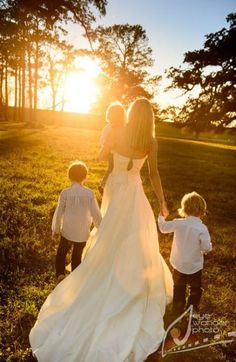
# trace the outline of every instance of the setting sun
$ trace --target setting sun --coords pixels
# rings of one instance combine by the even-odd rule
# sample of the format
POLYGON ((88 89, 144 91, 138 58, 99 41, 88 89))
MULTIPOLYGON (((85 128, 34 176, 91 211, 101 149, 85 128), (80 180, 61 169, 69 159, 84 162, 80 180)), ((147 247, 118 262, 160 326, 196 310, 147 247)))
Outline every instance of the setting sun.
POLYGON ((73 71, 68 74, 65 86, 65 111, 74 112, 85 113, 89 112, 92 105, 96 100, 98 93, 98 88, 96 84, 96 78, 100 71, 99 63, 91 59, 87 58, 79 58, 76 65, 77 70, 73 71))

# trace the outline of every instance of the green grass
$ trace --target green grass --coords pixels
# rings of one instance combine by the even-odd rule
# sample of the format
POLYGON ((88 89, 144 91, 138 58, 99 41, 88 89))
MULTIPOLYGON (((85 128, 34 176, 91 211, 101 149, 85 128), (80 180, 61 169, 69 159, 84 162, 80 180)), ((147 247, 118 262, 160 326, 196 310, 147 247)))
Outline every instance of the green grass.
MULTIPOLYGON (((51 218, 61 189, 69 185, 66 175, 68 165, 71 160, 78 159, 84 160, 89 166, 88 186, 95 190, 99 201, 100 198, 97 187, 106 167, 106 163, 98 163, 96 159, 99 148, 99 132, 90 130, 81 130, 74 128, 46 127, 40 130, 17 130, 0 140, 0 236, 1 240, 0 259, 0 294, 1 300, 0 319, 0 361, 32 361, 28 340, 29 332, 35 321, 39 309, 46 297, 55 286, 54 263, 57 244, 50 238, 51 218)), ((226 320, 224 331, 235 330, 234 276, 235 268, 235 228, 236 206, 234 197, 236 173, 235 162, 236 153, 234 149, 188 141, 159 138, 159 167, 166 196, 173 216, 175 216, 180 200, 184 193, 195 190, 205 196, 208 204, 209 212, 205 221, 212 235, 214 249, 206 258, 203 282, 205 289, 202 300, 202 313, 209 313, 216 319, 226 320)), ((165 361, 231 361, 235 356, 231 346, 219 346, 165 357, 165 361)), ((142 173, 145 190, 156 215, 159 211, 157 201, 150 186, 147 173, 147 166, 142 173)), ((171 244, 172 235, 160 236, 160 246, 163 256, 168 260, 171 244)), ((156 354, 148 359, 153 362, 162 359, 156 354)))
MULTIPOLYGON (((196 139, 196 136, 194 131, 186 127, 180 128, 173 125, 172 123, 168 122, 159 122, 156 126, 157 132, 160 136, 177 138, 186 139, 196 139)), ((222 144, 230 144, 235 145, 236 141, 236 136, 234 131, 233 133, 231 128, 225 128, 224 132, 218 133, 214 130, 205 131, 201 132, 199 136, 199 140, 203 141, 214 142, 222 144)))

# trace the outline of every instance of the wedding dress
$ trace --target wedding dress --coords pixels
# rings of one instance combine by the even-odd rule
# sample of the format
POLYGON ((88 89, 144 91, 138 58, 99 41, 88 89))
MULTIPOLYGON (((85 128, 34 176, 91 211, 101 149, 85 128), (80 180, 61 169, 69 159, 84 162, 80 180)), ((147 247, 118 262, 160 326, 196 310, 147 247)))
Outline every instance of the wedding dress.
POLYGON ((102 207, 103 219, 98 229, 94 229, 84 251, 84 260, 69 276, 59 283, 46 300, 41 309, 36 322, 30 333, 30 342, 33 353, 40 362, 141 362, 159 347, 164 335, 163 318, 166 305, 172 300, 172 279, 171 274, 159 251, 158 237, 154 215, 143 189, 140 172, 146 158, 133 160, 131 169, 127 170, 130 159, 114 152, 114 168, 108 179, 104 192, 102 207))

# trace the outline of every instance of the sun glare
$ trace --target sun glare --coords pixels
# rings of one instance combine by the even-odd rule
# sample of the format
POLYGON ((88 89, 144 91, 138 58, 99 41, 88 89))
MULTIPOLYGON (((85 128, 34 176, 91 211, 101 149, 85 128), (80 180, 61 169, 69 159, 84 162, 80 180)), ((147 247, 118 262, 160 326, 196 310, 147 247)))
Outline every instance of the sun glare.
POLYGON ((98 88, 96 84, 96 78, 100 72, 100 68, 98 62, 87 58, 79 58, 76 65, 77 70, 73 71, 68 74, 65 86, 65 105, 64 110, 71 112, 88 113, 93 103, 95 102, 98 95, 98 88))

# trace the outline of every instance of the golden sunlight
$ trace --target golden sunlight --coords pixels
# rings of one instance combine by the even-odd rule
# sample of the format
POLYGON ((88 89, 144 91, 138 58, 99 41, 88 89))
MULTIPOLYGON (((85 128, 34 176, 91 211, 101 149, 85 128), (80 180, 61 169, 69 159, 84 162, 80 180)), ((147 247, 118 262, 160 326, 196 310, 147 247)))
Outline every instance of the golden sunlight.
POLYGON ((65 86, 65 105, 64 110, 71 112, 88 113, 92 105, 96 101, 98 94, 98 88, 96 84, 96 78, 101 70, 100 71, 99 63, 91 59, 87 58, 78 58, 76 66, 77 70, 73 71, 68 74, 65 86))

